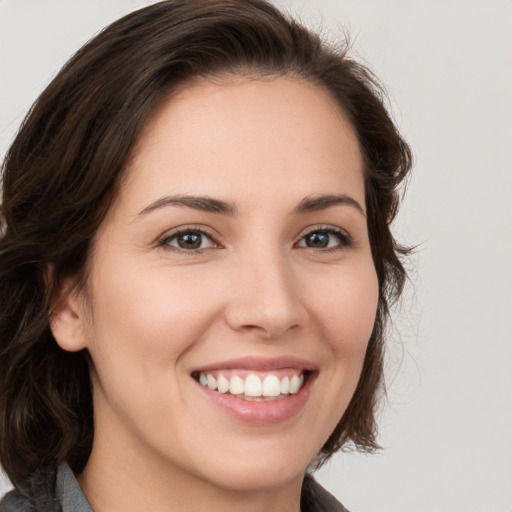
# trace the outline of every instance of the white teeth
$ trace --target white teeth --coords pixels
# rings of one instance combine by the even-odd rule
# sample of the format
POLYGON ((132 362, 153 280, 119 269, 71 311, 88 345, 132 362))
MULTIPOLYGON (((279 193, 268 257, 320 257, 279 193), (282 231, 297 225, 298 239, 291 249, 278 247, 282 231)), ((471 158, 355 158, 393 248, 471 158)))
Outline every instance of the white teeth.
POLYGON ((216 379, 212 374, 201 372, 198 379, 200 384, 212 390, 216 390, 221 393, 229 393, 233 395, 244 395, 246 399, 266 397, 284 397, 284 395, 295 394, 301 389, 304 383, 304 374, 296 374, 291 377, 286 376, 280 379, 275 375, 266 375, 262 381, 258 375, 250 374, 244 379, 237 375, 233 375, 229 380, 222 374, 218 374, 216 379))
POLYGON ((210 389, 214 390, 217 389, 217 382, 215 378, 212 375, 208 374, 207 377, 207 385, 210 389))
POLYGON ((244 382, 242 378, 238 376, 232 376, 230 380, 230 393, 234 395, 244 394, 244 382))
POLYGON ((226 393, 229 389, 230 385, 228 380, 222 375, 220 375, 217 380, 218 391, 221 393, 226 393))
POLYGON ((251 374, 246 377, 245 382, 244 391, 246 396, 254 397, 258 397, 262 396, 262 390, 263 386, 261 380, 255 375, 251 374))
POLYGON ((290 382, 290 386, 289 393, 291 394, 295 394, 299 391, 300 387, 300 380, 298 376, 296 375, 295 375, 291 378, 290 382))
POLYGON ((281 387, 279 379, 275 375, 271 375, 264 378, 262 388, 262 395, 268 397, 278 397, 281 393, 281 387))
POLYGON ((286 376, 281 380, 280 387, 280 392, 283 394, 289 394, 290 382, 288 377, 286 376))

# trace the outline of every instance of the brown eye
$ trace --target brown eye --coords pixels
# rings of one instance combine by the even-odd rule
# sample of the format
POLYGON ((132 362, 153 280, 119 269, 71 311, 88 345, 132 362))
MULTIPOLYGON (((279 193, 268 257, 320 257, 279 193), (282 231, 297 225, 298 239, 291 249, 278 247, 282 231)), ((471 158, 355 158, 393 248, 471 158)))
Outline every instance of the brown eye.
POLYGON ((345 232, 332 229, 322 229, 309 232, 300 240, 297 246, 302 247, 306 247, 316 249, 331 249, 342 248, 351 245, 352 242, 350 237, 345 232))
POLYGON ((325 248, 329 246, 330 238, 330 234, 323 232, 316 232, 306 235, 305 240, 306 246, 314 248, 325 248))
POLYGON ((195 251, 217 246, 209 235, 199 230, 188 230, 186 231, 179 232, 167 237, 162 241, 162 245, 170 246, 179 249, 187 251, 195 251))
POLYGON ((199 233, 189 233, 181 235, 176 237, 177 244, 180 248, 185 249, 197 249, 201 247, 203 236, 199 233))

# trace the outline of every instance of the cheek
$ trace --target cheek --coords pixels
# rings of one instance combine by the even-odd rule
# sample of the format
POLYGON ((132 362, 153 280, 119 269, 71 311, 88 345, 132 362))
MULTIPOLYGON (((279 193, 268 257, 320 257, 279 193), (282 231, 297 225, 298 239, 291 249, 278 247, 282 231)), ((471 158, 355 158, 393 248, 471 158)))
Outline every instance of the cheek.
POLYGON ((367 264, 358 269, 346 269, 335 277, 324 281, 323 293, 315 293, 313 302, 316 314, 320 321, 324 339, 328 340, 331 350, 342 353, 348 356, 352 355, 360 358, 364 358, 366 347, 373 329, 377 310, 379 289, 377 277, 373 265, 367 264))
POLYGON ((202 280, 194 279, 194 275, 181 269, 150 268, 125 270, 111 266, 109 272, 106 266, 96 279, 97 284, 94 305, 94 333, 89 337, 90 349, 94 359, 95 352, 100 357, 108 352, 113 356, 118 349, 116 359, 124 359, 126 363, 130 357, 138 367, 147 366, 147 371, 152 373, 160 366, 164 371, 169 369, 169 363, 177 361, 179 357, 190 345, 198 340, 205 328, 216 315, 216 303, 205 289, 205 284, 202 280), (155 359, 163 364, 155 365, 155 359), (125 275, 130 275, 130 279, 126 279, 125 275))
POLYGON ((174 411, 180 411, 180 398, 188 380, 183 378, 184 361, 189 350, 201 340, 216 315, 215 302, 211 300, 211 294, 206 293, 202 282, 194 279, 187 272, 161 268, 144 268, 137 270, 105 265, 97 275, 93 307, 94 322, 89 322, 88 345, 95 368, 95 408, 105 424, 115 417, 121 417, 134 428, 151 431, 151 424, 181 425, 178 418, 173 419, 174 411), (162 404, 173 404, 173 407, 163 407, 162 404))
POLYGON ((331 434, 347 409, 359 381, 364 362, 368 344, 374 325, 378 301, 378 282, 372 261, 362 265, 349 265, 329 278, 316 281, 316 286, 310 288, 312 314, 319 331, 319 336, 323 341, 317 348, 325 365, 325 372, 319 376, 319 383, 322 388, 322 400, 316 413, 321 434, 319 438, 323 444, 331 434))

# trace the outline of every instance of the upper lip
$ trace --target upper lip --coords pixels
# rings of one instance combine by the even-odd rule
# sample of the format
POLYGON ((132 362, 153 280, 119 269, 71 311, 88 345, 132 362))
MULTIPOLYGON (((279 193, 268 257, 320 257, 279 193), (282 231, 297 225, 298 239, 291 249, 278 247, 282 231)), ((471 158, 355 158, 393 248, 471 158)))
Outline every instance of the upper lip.
POLYGON ((195 368, 192 373, 199 372, 205 372, 210 370, 231 369, 241 369, 257 371, 267 371, 291 368, 308 371, 315 371, 317 368, 315 364, 307 360, 291 356, 283 356, 275 358, 270 358, 252 357, 245 357, 218 362, 195 368))

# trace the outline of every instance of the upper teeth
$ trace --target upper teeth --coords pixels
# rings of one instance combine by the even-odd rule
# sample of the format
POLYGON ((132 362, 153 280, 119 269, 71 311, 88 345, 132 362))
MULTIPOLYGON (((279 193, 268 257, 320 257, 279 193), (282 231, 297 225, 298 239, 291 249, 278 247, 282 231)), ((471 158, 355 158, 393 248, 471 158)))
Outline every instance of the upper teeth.
POLYGON ((281 395, 294 394, 298 392, 304 383, 304 374, 296 374, 290 377, 286 376, 280 379, 275 375, 267 375, 262 378, 256 374, 250 373, 244 379, 240 376, 234 375, 228 379, 222 373, 215 377, 212 374, 201 372, 199 376, 199 381, 201 385, 223 393, 229 393, 235 395, 244 395, 248 397, 277 397, 281 395))

